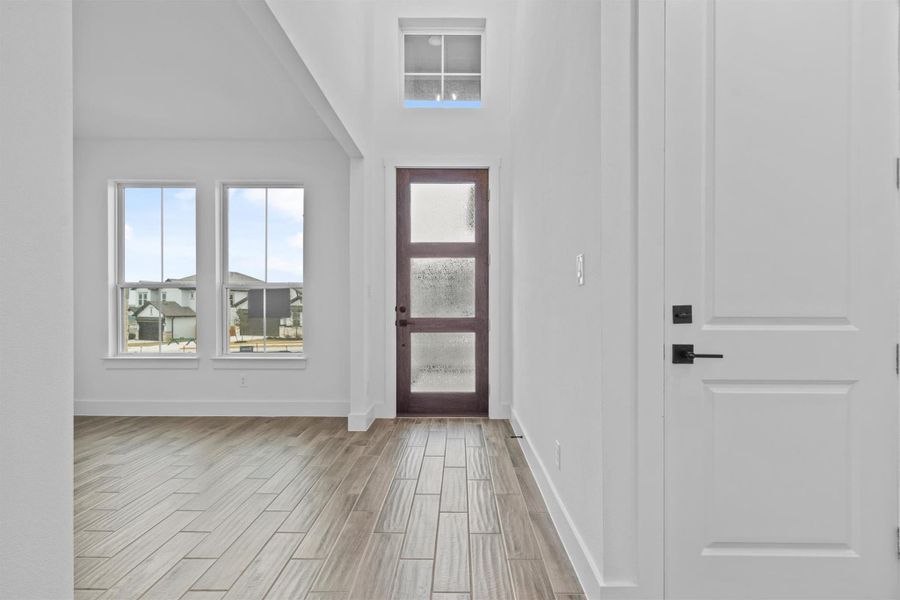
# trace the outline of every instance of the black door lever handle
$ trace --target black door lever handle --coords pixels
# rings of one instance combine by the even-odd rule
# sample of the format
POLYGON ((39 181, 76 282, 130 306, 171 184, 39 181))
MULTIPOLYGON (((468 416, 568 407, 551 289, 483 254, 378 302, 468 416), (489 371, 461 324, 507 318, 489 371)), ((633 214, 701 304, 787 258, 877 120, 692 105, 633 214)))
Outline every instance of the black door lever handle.
POLYGON ((724 354, 709 354, 695 353, 693 344, 673 344, 672 349, 672 360, 673 364, 693 364, 695 358, 724 358, 724 354))

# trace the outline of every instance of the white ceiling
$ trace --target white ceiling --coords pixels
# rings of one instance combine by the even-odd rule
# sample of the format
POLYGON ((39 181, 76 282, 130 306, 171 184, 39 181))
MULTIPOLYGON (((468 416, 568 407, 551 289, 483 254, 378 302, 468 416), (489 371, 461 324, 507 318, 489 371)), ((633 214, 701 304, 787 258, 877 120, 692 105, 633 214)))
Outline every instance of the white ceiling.
POLYGON ((245 139, 332 139, 331 135, 289 76, 264 38, 259 34, 235 0, 76 0, 74 16, 75 82, 75 131, 77 137, 94 138, 245 139))

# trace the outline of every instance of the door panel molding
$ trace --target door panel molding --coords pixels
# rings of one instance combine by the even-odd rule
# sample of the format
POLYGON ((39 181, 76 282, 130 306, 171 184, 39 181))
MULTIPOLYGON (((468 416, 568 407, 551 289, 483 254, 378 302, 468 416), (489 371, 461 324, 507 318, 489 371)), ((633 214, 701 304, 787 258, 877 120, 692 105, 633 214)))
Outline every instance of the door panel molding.
POLYGON ((898 154, 897 9, 896 2, 720 0, 685 0, 666 7, 666 122, 665 131, 666 305, 694 304, 694 324, 666 324, 667 344, 695 344, 699 352, 722 353, 725 359, 666 366, 666 598, 720 599, 753 597, 824 598, 894 597, 899 589, 896 544, 898 459, 898 382, 891 363, 898 332, 897 193, 889 166, 898 154))
POLYGON ((703 197, 707 322, 729 324, 751 319, 757 325, 770 319, 779 324, 804 323, 808 318, 847 325, 853 243, 848 220, 853 166, 851 158, 852 96, 832 91, 852 79, 851 45, 855 19, 849 3, 841 0, 817 4, 815 38, 796 44, 789 55, 783 52, 807 18, 800 2, 793 7, 767 2, 726 2, 711 0, 705 6, 706 33, 701 53, 704 61, 702 86, 697 89, 697 101, 706 107, 701 138, 705 174, 698 191, 703 197), (792 253, 778 252, 775 247, 810 236, 827 238, 829 243, 815 246, 829 255, 819 262, 821 272, 790 278, 791 269, 770 267, 789 261, 799 265, 813 244, 791 247, 792 253), (765 298, 761 306, 750 306, 753 289, 790 289, 792 294, 765 298), (728 244, 756 245, 754 250, 732 259, 736 265, 720 259, 729 255, 716 249, 728 244), (790 128, 798 135, 781 137, 778 145, 765 144, 764 137, 790 128), (787 225, 801 223, 806 216, 803 236, 787 225), (755 97, 752 107, 743 100, 750 93, 755 97), (758 34, 759 27, 766 27, 765 43, 758 34), (734 197, 746 198, 747 202, 733 202, 734 197), (767 94, 756 92, 765 86, 767 94))

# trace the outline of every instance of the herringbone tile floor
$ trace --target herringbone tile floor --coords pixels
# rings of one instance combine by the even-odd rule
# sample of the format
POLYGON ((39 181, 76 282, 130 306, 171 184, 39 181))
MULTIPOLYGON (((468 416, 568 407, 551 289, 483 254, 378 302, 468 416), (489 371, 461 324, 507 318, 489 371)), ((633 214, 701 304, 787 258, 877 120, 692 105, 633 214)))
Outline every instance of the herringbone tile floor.
POLYGON ((346 418, 248 418, 78 417, 75 424, 75 512, 76 598, 217 600, 288 599, 565 600, 584 597, 519 446, 506 421, 431 418, 378 420, 368 432, 346 432, 346 418))

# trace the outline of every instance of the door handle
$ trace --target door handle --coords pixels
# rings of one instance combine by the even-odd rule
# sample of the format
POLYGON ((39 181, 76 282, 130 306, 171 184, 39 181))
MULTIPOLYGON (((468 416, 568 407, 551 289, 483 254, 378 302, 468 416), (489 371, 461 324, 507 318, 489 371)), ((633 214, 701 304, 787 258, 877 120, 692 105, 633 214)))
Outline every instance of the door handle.
POLYGON ((695 353, 693 344, 673 344, 672 349, 672 364, 694 364, 694 359, 699 358, 724 358, 724 355, 720 354, 707 354, 695 353))

